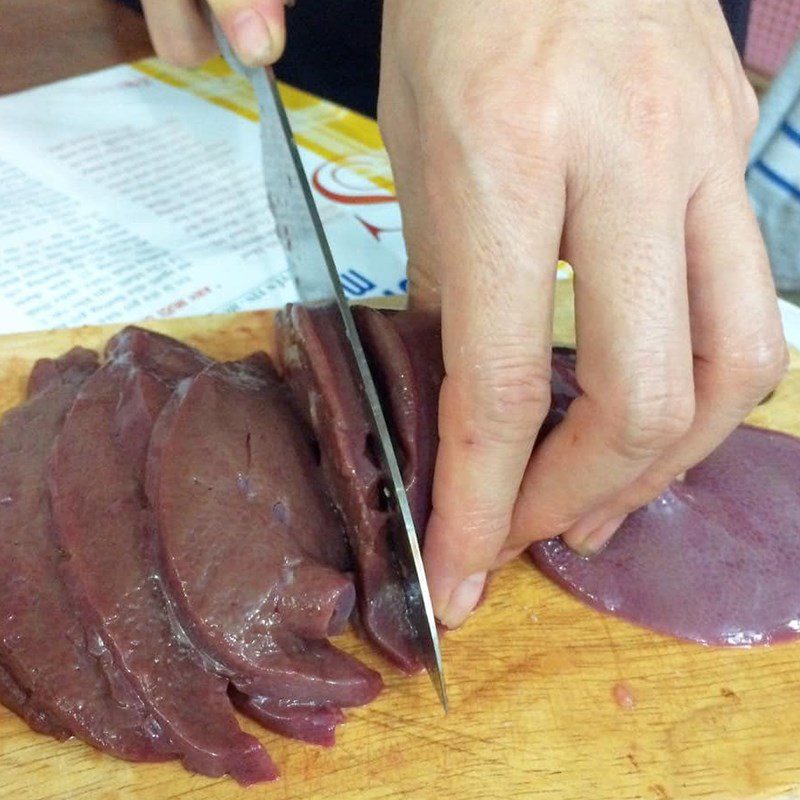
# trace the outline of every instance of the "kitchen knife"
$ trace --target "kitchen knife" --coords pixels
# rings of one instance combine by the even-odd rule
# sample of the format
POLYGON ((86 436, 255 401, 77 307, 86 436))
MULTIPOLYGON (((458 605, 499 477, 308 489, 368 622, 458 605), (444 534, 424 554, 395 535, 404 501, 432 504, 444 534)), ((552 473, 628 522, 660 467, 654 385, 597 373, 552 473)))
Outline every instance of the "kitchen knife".
POLYGON ((438 633, 417 536, 393 443, 366 356, 331 253, 272 70, 268 68, 249 68, 238 59, 213 15, 208 12, 220 50, 231 68, 247 77, 253 86, 259 107, 262 148, 262 164, 269 206, 274 216, 277 234, 282 245, 302 303, 321 306, 335 306, 339 313, 331 316, 342 328, 350 350, 355 375, 359 381, 365 409, 379 445, 380 458, 386 475, 389 504, 395 515, 391 526, 394 552, 402 575, 408 614, 419 656, 433 682, 445 711, 448 705, 438 633))

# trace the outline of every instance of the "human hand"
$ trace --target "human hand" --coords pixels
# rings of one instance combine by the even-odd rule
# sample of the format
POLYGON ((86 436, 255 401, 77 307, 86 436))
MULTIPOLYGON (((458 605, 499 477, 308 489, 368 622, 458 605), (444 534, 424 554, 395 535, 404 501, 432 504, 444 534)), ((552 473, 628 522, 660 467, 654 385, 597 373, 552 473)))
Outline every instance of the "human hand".
MULTIPOLYGON (((209 4, 239 58, 247 65, 254 66, 274 63, 282 54, 285 44, 284 0, 209 0, 209 4)), ((197 0, 141 0, 153 44, 158 56, 181 67, 194 67, 200 65, 218 52, 211 29, 197 0)))
POLYGON ((757 101, 743 74, 717 0, 560 0, 546 3, 527 0, 385 0, 379 120, 395 173, 409 255, 410 294, 416 306, 441 306, 446 377, 440 399, 440 447, 424 554, 436 613, 448 627, 461 624, 480 598, 488 571, 510 559, 534 540, 560 535, 577 551, 590 555, 602 547, 628 513, 657 496, 671 480, 712 451, 782 377, 787 356, 768 260, 743 184, 747 145, 757 120, 757 101), (584 394, 531 458, 533 443, 548 408, 553 287, 559 253, 575 267, 577 375, 584 394))

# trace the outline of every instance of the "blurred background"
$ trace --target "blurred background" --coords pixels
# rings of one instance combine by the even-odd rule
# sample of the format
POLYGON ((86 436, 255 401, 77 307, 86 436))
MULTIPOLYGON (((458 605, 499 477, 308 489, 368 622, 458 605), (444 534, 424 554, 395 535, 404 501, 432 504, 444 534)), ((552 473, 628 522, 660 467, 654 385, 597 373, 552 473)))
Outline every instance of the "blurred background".
MULTIPOLYGON (((800 44, 800 0, 720 0, 749 77, 761 100, 761 123, 752 145, 747 174, 748 189, 766 241, 776 281, 783 296, 800 303, 800 44)), ((137 0, 0 0, 0 95, 152 54, 137 0), (47 47, 30 47, 31 41, 48 42, 47 47)), ((279 79, 369 116, 375 116, 378 82, 381 0, 299 0, 287 12, 289 31, 287 52, 276 68, 279 79)))

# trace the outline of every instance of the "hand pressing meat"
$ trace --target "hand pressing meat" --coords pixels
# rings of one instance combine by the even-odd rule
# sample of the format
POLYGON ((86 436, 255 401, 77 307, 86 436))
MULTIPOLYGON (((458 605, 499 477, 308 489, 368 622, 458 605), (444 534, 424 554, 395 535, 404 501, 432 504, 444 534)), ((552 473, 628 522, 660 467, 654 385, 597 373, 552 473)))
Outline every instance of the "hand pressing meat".
MULTIPOLYGON (((528 551, 543 573, 590 606, 675 637, 713 645, 744 646, 771 644, 798 639, 800 627, 800 593, 795 566, 800 556, 800 441, 796 437, 743 425, 736 428, 718 448, 648 504, 629 516, 607 548, 589 560, 574 553, 558 538, 536 543, 528 551)), ((405 417, 416 421, 406 431, 427 431, 428 443, 435 437, 437 417, 436 395, 442 374, 433 357, 441 342, 435 318, 417 313, 382 315, 367 309, 357 309, 357 320, 390 411, 396 437, 415 468, 405 473, 409 492, 414 492, 414 475, 430 475, 434 454, 427 447, 411 444, 403 430, 405 417)), ((551 355, 551 403, 535 447, 545 446, 548 435, 568 418, 569 407, 582 395, 576 371, 575 351, 558 348, 551 355)))
MULTIPOLYGON (((740 425, 720 447, 649 504, 630 515, 607 547, 591 559, 580 558, 558 539, 537 543, 529 549, 534 562, 547 576, 592 607, 676 637, 706 644, 742 646, 771 644, 796 639, 800 628, 800 589, 795 566, 800 558, 800 441, 796 437, 740 425)), ((559 350, 553 355, 553 403, 544 427, 547 431, 563 420, 571 403, 581 394, 575 376, 574 353, 559 350)))
MULTIPOLYGON (((800 554, 800 440, 792 436, 741 425, 716 450, 648 504, 627 517, 618 534, 601 553, 588 560, 577 555, 556 538, 535 544, 529 550, 534 562, 544 574, 590 606, 668 635, 712 645, 753 646, 796 640, 800 634, 800 591, 795 568, 800 554)), ((414 475, 428 475, 434 461, 430 450, 411 444, 403 429, 404 415, 416 420, 407 430, 426 431, 435 438, 437 414, 436 390, 442 378, 435 368, 423 371, 396 366, 413 363, 406 356, 435 353, 441 342, 434 317, 411 313, 387 316, 359 308, 356 318, 390 410, 395 435, 415 467, 404 474, 410 492, 414 489, 414 475), (388 333, 393 327, 396 331, 393 345, 388 333), (397 408, 406 408, 399 422, 397 408)), ((567 417, 570 406, 582 396, 575 368, 575 352, 558 347, 551 356, 551 403, 540 433, 537 448, 567 417)), ((430 365, 436 360, 422 358, 420 363, 430 365)))
MULTIPOLYGON (((758 117, 755 96, 745 77, 717 0, 562 0, 536 3, 529 0, 385 0, 382 38, 380 119, 403 214, 412 302, 419 307, 441 307, 446 377, 441 394, 441 440, 424 554, 435 610, 447 626, 461 625, 483 592, 487 571, 517 554, 533 541, 562 533, 568 545, 586 554, 599 550, 630 512, 657 496, 671 480, 711 452, 778 381, 787 361, 769 265, 743 181, 748 142, 758 117), (583 392, 560 427, 531 458, 533 445, 548 409, 553 285, 559 255, 575 266, 578 376, 583 392)), ((212 7, 241 58, 250 64, 274 62, 284 46, 283 8, 280 0, 211 0, 212 7)), ((162 56, 194 64, 214 50, 194 2, 144 0, 153 39, 162 56)))

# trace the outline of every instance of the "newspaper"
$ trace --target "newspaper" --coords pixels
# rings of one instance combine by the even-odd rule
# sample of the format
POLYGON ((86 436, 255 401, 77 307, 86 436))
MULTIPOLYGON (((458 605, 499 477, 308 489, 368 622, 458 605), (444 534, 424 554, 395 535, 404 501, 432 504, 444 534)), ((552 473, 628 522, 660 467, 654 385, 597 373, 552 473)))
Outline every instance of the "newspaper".
MULTIPOLYGON (((222 59, 215 59, 199 70, 187 71, 148 59, 0 98, 0 333, 277 307, 297 298, 267 204, 261 169, 256 104, 247 80, 232 73, 222 59)), ((280 87, 346 293, 353 299, 405 293, 405 256, 400 215, 386 156, 374 121, 290 87, 280 87)), ((800 349, 800 308, 781 302, 788 341, 800 349)), ((569 278, 570 268, 561 264, 558 277, 569 278)))
MULTIPOLYGON (((158 63, 145 61, 140 65, 117 67, 0 99, 0 333, 36 329, 280 306, 296 297, 267 203, 261 170, 258 130, 246 105, 237 108, 232 100, 245 91, 230 74, 216 78, 216 89, 229 107, 152 74, 158 63)), ((402 293, 405 289, 405 260, 398 205, 391 191, 376 184, 363 166, 384 159, 380 151, 354 152, 345 144, 326 158, 305 145, 301 153, 346 291, 353 297, 402 293)), ((326 142, 336 121, 353 114, 294 92, 293 124, 306 141, 326 142)), ((198 85, 209 87, 199 77, 184 73, 198 85)))

